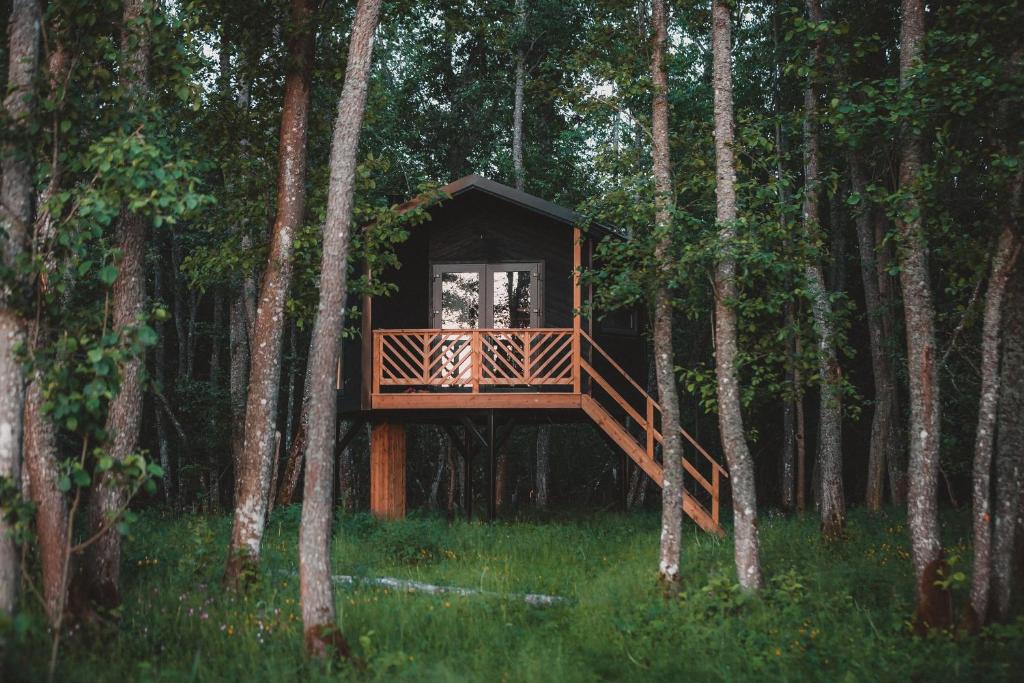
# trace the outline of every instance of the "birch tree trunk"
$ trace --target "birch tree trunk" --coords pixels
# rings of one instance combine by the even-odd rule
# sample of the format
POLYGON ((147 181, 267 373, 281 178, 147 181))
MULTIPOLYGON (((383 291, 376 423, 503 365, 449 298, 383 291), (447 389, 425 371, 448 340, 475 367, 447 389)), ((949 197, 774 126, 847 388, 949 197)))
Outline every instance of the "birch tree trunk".
MULTIPOLYGON (((122 255, 113 287, 111 308, 113 329, 120 333, 136 324, 145 307, 145 251, 147 224, 143 217, 123 208, 116 227, 116 240, 122 255)), ((110 404, 104 429, 109 436, 108 453, 115 461, 122 461, 137 450, 140 430, 143 395, 142 372, 143 357, 134 357, 126 361, 121 369, 120 388, 110 404)), ((141 107, 148 94, 149 33, 146 3, 142 0, 125 0, 123 5, 121 85, 132 113, 141 107)), ((121 536, 117 528, 109 528, 88 550, 87 574, 93 599, 101 605, 112 607, 121 603, 120 586, 121 536)), ((125 492, 111 477, 100 475, 91 490, 89 515, 92 528, 97 531, 126 505, 125 492)))
POLYGON ((992 559, 992 606, 994 618, 1003 621, 1009 619, 1013 589, 1015 547, 1024 539, 1020 538, 1021 509, 1024 487, 1024 420, 1020 419, 1024 411, 1024 268, 1019 263, 1010 279, 1005 296, 1000 392, 997 434, 995 501, 993 516, 992 559))
MULTIPOLYGON (((928 255, 917 185, 922 163, 920 134, 908 126, 903 135, 899 174, 899 184, 904 197, 898 229, 900 238, 900 277, 903 293, 906 330, 910 403, 908 522, 916 584, 918 620, 922 627, 946 627, 952 617, 943 609, 935 610, 941 600, 935 597, 936 588, 928 578, 938 570, 941 562, 941 545, 937 503, 937 489, 939 469, 940 398, 933 298, 929 278, 928 255)), ((923 0, 902 0, 900 71, 900 85, 905 91, 909 86, 913 68, 922 57, 922 45, 925 33, 923 0)))
POLYGON ((669 285, 675 265, 672 259, 672 213, 673 196, 669 142, 668 105, 668 81, 665 61, 667 45, 667 10, 665 0, 653 0, 651 17, 652 39, 651 73, 654 89, 652 103, 652 156, 655 190, 655 228, 659 236, 654 255, 658 274, 654 303, 653 339, 659 398, 662 411, 663 457, 662 523, 659 562, 659 577, 667 594, 678 594, 682 513, 682 441, 680 432, 678 395, 675 382, 672 320, 673 314, 672 294, 669 285))
POLYGON ((284 320, 284 307, 290 285, 294 239, 303 219, 305 205, 306 145, 314 44, 315 3, 311 0, 292 0, 290 14, 291 34, 288 41, 288 63, 280 132, 277 197, 277 210, 268 259, 261 286, 251 344, 251 363, 243 442, 233 528, 224 583, 229 587, 236 587, 246 567, 258 564, 268 502, 271 470, 275 445, 284 320))
POLYGON ((359 0, 352 27, 344 84, 338 107, 330 158, 330 180, 323 237, 323 253, 320 284, 320 298, 312 336, 308 376, 310 381, 303 508, 300 529, 299 550, 300 596, 306 648, 315 657, 327 656, 333 651, 345 657, 349 655, 348 646, 336 623, 330 568, 330 555, 333 464, 337 413, 334 371, 340 358, 347 285, 347 263, 359 138, 365 106, 372 53, 372 41, 379 17, 381 0, 359 0))
MULTIPOLYGON (((886 341, 882 315, 883 304, 880 292, 879 273, 872 220, 872 209, 863 206, 854 220, 857 234, 872 364, 874 388, 874 408, 872 420, 866 491, 866 506, 871 511, 879 511, 883 505, 887 464, 893 456, 892 451, 897 447, 895 427, 898 418, 895 374, 891 358, 885 347, 886 341)), ((861 157, 856 151, 849 156, 852 192, 865 203, 867 194, 867 181, 861 157)))
MULTIPOLYGON (((522 47, 517 47, 515 59, 515 84, 513 122, 513 146, 512 153, 516 190, 524 191, 525 175, 523 157, 523 123, 525 84, 525 55, 522 47)), ((525 27, 525 0, 516 0, 515 7, 519 32, 523 31, 525 27)), ((520 35, 518 40, 522 41, 524 36, 520 35)))
POLYGON ((746 590, 758 590, 763 585, 757 524, 756 494, 753 462, 746 442, 741 409, 739 380, 736 365, 738 350, 736 314, 731 305, 737 294, 735 258, 729 253, 736 241, 737 204, 735 191, 734 126, 731 63, 731 21, 729 5, 723 0, 714 0, 712 8, 712 29, 715 155, 716 161, 716 188, 718 233, 722 256, 716 267, 714 286, 715 310, 715 352, 719 422, 722 442, 731 478, 735 541, 735 559, 739 583, 746 590))
MULTIPOLYGON (((820 382, 818 462, 820 469, 822 534, 827 540, 840 537, 845 521, 845 501, 842 477, 842 423, 841 378, 836 349, 834 317, 829 293, 820 261, 815 260, 806 264, 804 275, 809 296, 818 339, 816 351, 820 382)), ((804 138, 804 188, 803 215, 805 237, 811 244, 823 242, 820 224, 820 148, 817 103, 816 71, 821 67, 821 41, 815 41, 812 51, 812 68, 805 91, 803 132, 804 138)), ((809 21, 817 23, 823 21, 824 17, 819 0, 806 0, 809 21)))
MULTIPOLYGON (((4 389, 0 394, 0 479, 10 480, 16 488, 21 489, 22 434, 23 428, 25 375, 15 351, 25 339, 25 322, 17 309, 19 295, 27 292, 26 282, 16 280, 15 285, 19 292, 0 287, 0 384, 4 389)), ((8 78, 4 110, 14 131, 8 131, 7 139, 29 139, 27 128, 31 124, 35 109, 32 87, 38 71, 41 11, 36 0, 14 0, 8 27, 8 78)), ((0 151, 0 170, 2 174, 0 185, 0 261, 4 267, 13 269, 19 256, 29 249, 32 215, 33 184, 31 159, 28 149, 19 149, 15 143, 9 141, 0 151)), ((19 554, 7 521, 0 518, 0 615, 13 615, 17 600, 19 554)))
POLYGON ((974 455, 972 509, 974 554, 970 601, 975 624, 979 626, 986 622, 992 573, 991 542, 992 531, 990 494, 993 445, 1000 392, 1000 371, 999 367, 1003 309, 1006 287, 1018 257, 1020 246, 1011 226, 1007 223, 1000 236, 996 250, 993 254, 990 279, 985 301, 980 364, 982 374, 974 455))

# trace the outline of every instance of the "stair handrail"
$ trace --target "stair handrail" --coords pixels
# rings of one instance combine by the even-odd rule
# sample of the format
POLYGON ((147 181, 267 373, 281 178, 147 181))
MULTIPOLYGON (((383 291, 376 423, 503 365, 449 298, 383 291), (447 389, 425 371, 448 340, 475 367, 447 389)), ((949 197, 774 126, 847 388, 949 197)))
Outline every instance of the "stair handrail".
MULTIPOLYGON (((644 389, 584 330, 580 330, 580 335, 644 398, 649 410, 662 411, 660 404, 644 389)), ((653 421, 639 418, 631 407, 626 407, 626 401, 614 390, 610 391, 606 381, 601 378, 599 382, 604 390, 609 392, 631 415, 640 424, 649 423, 649 433, 653 433, 654 438, 659 441, 663 441, 663 436, 654 426, 653 421)), ((728 471, 713 458, 681 425, 678 429, 682 435, 711 465, 713 469, 722 476, 729 478, 728 471)), ((699 474, 684 457, 683 463, 690 466, 687 470, 692 474, 696 473, 707 490, 711 490, 712 484, 699 474)), ((581 359, 581 364, 592 378, 596 379, 600 376, 593 367, 581 359)))

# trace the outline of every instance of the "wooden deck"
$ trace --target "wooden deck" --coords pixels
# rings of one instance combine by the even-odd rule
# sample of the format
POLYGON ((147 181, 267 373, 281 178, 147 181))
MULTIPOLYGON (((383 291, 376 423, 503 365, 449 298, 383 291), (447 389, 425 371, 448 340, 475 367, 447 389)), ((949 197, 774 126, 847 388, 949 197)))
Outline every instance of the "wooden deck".
MULTIPOLYGON (((464 410, 487 409, 580 410, 661 487, 661 406, 579 326, 572 328, 476 329, 450 330, 426 329, 373 330, 372 348, 372 388, 369 401, 373 411, 410 410, 464 410)), ((684 511, 707 531, 721 535, 720 514, 721 479, 729 474, 685 429, 680 431, 688 446, 683 461, 685 477, 684 511)))

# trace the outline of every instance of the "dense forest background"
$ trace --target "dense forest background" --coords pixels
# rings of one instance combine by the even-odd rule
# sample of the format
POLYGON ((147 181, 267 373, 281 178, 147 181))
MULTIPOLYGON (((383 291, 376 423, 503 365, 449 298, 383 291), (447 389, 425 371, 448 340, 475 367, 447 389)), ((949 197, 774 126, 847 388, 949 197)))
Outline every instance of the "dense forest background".
MULTIPOLYGON (((838 495, 844 506, 906 506, 919 368, 908 345, 920 299, 906 299, 900 271, 915 243, 903 226, 918 225, 935 326, 931 357, 939 400, 938 475, 931 493, 942 507, 966 509, 983 498, 1020 506, 1023 295, 1019 227, 1024 99, 1018 2, 927 2, 918 60, 904 67, 906 9, 892 2, 761 0, 726 3, 731 20, 736 212, 732 240, 719 231, 711 2, 668 2, 666 52, 671 229, 665 238, 652 165, 652 19, 650 3, 617 0, 384 2, 375 36, 354 182, 349 291, 401 297, 388 284, 359 278, 355 263, 392 264, 393 249, 424 216, 396 213, 393 206, 472 172, 503 182, 615 226, 630 240, 603 253, 602 270, 584 273, 603 308, 653 302, 658 286, 671 291, 673 361, 682 424, 713 452, 722 453, 715 361, 715 268, 725 253, 735 264, 736 368, 759 510, 808 511, 838 495), (978 461, 979 413, 995 441, 995 466, 978 461), (908 141, 920 152, 916 174, 906 175, 908 141), (839 466, 838 482, 821 472, 839 466)), ((308 360, 321 289, 322 237, 330 200, 332 149, 356 2, 140 2, 132 20, 121 0, 39 2, 39 67, 18 90, 15 31, 0 53, 9 94, 3 129, 5 188, 15 165, 30 169, 29 248, 3 253, 4 307, 29 322, 16 354, 29 381, 24 406, 51 422, 52 468, 4 479, 3 500, 14 538, 28 542, 33 533, 31 478, 51 480, 75 542, 93 542, 82 514, 68 523, 67 509, 86 508, 95 481, 116 475, 124 496, 116 525, 129 524, 140 509, 161 506, 177 514, 231 511, 239 494, 250 371, 258 361, 257 303, 282 244, 292 252, 283 279, 279 359, 262 370, 276 399, 270 505, 300 502, 308 360), (125 211, 139 219, 143 234, 138 317, 119 328, 114 300, 125 268, 125 211), (304 200, 286 207, 283 108, 300 90, 308 97, 297 186, 304 200), (138 439, 129 457, 111 457, 111 413, 129 372, 139 387, 138 439), (283 207, 294 213, 294 230, 282 239, 283 207), (20 95, 34 101, 27 115, 9 104, 20 95)), ((543 435, 521 429, 505 448, 504 515, 527 512, 540 502, 556 507, 613 505, 621 489, 619 461, 588 426, 563 426, 543 435)), ((408 479, 411 506, 445 509, 452 453, 441 430, 420 426, 411 431, 408 479)), ((336 498, 350 511, 368 506, 368 444, 361 435, 340 454, 336 498)), ((637 477, 628 487, 630 505, 655 507, 661 491, 637 477)), ((0 16, 14 20, 24 0, 1 0, 0 16)))

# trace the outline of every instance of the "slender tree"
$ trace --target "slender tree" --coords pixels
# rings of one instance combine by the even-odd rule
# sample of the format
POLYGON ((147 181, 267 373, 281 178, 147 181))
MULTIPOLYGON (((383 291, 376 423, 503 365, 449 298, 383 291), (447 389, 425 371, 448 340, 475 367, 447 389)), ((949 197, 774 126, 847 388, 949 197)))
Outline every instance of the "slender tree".
POLYGON ((678 593, 683 493, 682 486, 682 441, 679 418, 679 404, 675 376, 673 341, 673 299, 669 286, 675 267, 672 256, 672 217, 673 193, 669 144, 668 97, 668 79, 665 61, 667 44, 667 10, 665 0, 653 0, 651 13, 652 45, 651 74, 654 88, 652 103, 652 157, 656 198, 655 227, 658 239, 654 254, 658 275, 654 300, 653 339, 659 399, 662 410, 663 461, 662 524, 659 563, 659 577, 667 593, 678 593))
MULTIPOLYGON (((113 329, 121 333, 137 323, 145 307, 145 255, 147 223, 144 217, 124 207, 118 219, 115 238, 121 253, 117 277, 114 283, 111 304, 113 329)), ((148 6, 145 0, 125 0, 123 7, 120 84, 131 114, 140 113, 148 96, 149 48, 148 6)), ((128 358, 121 370, 120 389, 110 403, 105 429, 110 438, 108 449, 112 458, 120 462, 136 451, 140 434, 143 393, 142 365, 143 357, 128 358)), ((111 527, 106 530, 88 550, 88 573, 93 599, 104 606, 116 606, 121 602, 120 588, 121 538, 118 529, 111 527)), ((91 526, 97 530, 109 525, 111 518, 126 505, 125 492, 110 476, 100 476, 94 486, 89 507, 91 526)))
MULTIPOLYGON (((842 426, 841 381, 836 349, 834 315, 820 260, 812 257, 805 266, 804 277, 811 300, 813 316, 818 340, 816 354, 818 362, 820 397, 818 458, 820 478, 822 531, 825 538, 830 539, 840 536, 845 522, 845 501, 842 477, 842 426)), ((804 196, 802 208, 805 238, 812 244, 823 243, 820 224, 820 140, 817 110, 818 103, 817 72, 822 66, 822 40, 818 38, 812 43, 811 66, 805 90, 803 131, 804 141, 804 196)), ((816 25, 824 21, 820 0, 807 0, 808 20, 816 25)))
MULTIPOLYGON (((930 577, 936 573, 941 562, 941 546, 937 504, 937 489, 939 468, 940 400, 934 306, 928 267, 928 252, 918 185, 922 162, 921 133, 909 124, 903 131, 898 177, 903 199, 898 225, 900 241, 900 279, 903 293, 906 330, 910 397, 908 522, 915 575, 919 624, 943 628, 951 617, 947 610, 936 609, 938 601, 931 599, 936 590, 930 577)), ((909 90, 916 65, 922 60, 925 33, 923 0, 902 0, 900 51, 900 87, 905 91, 909 90)))
MULTIPOLYGON (((873 373, 874 399, 865 501, 868 510, 879 511, 883 505, 887 465, 897 457, 893 452, 898 446, 896 425, 898 417, 898 407, 894 364, 887 348, 883 316, 883 302, 880 289, 880 275, 876 253, 878 246, 874 237, 872 208, 862 207, 855 217, 854 221, 857 234, 873 373)), ((849 158, 852 193, 866 205, 867 181, 863 161, 859 152, 853 151, 849 158)))
POLYGON ((986 295, 983 321, 981 359, 982 382, 980 393, 973 468, 973 489, 972 502, 974 562, 971 587, 971 606, 975 623, 979 625, 986 623, 992 574, 991 472, 996 423, 1000 390, 1000 347, 1002 339, 1002 318, 1006 289, 1020 251, 1018 239, 1009 223, 1002 231, 992 258, 990 279, 986 295))
POLYGON ((1009 619, 1013 595, 1015 549, 1024 542, 1019 527, 1024 486, 1024 422, 1019 418, 1024 412, 1024 268, 1019 263, 1011 277, 1005 295, 999 407, 997 425, 995 475, 996 475, 992 538, 992 612, 995 619, 1004 620, 1009 619))
POLYGON ((306 146, 313 58, 316 4, 311 0, 292 0, 290 8, 291 35, 288 40, 288 67, 281 118, 278 171, 277 211, 266 268, 263 275, 253 329, 244 443, 237 476, 239 481, 225 581, 229 587, 237 586, 245 568, 258 563, 267 510, 276 435, 275 425, 280 383, 283 333, 285 322, 284 307, 291 281, 294 240, 303 220, 305 206, 306 146))
POLYGON ((323 234, 323 253, 320 283, 320 298, 312 335, 308 377, 311 384, 309 395, 304 492, 299 544, 300 598, 307 651, 314 656, 325 656, 332 650, 347 657, 349 648, 337 626, 330 571, 330 554, 333 466, 337 413, 334 371, 340 358, 347 285, 348 249, 353 207, 358 144, 366 100, 372 53, 372 42, 380 11, 381 0, 359 0, 352 27, 344 85, 339 101, 331 150, 327 211, 323 234))
MULTIPOLYGON (((13 141, 30 139, 28 132, 35 111, 34 84, 38 72, 41 16, 39 3, 35 0, 14 0, 8 27, 8 83, 3 106, 10 129, 4 137, 7 142, 0 151, 0 263, 5 271, 16 274, 22 256, 29 250, 33 210, 33 189, 31 156, 26 148, 13 141)), ((24 342, 26 325, 19 311, 19 299, 28 288, 24 278, 16 276, 10 281, 0 282, 0 385, 3 389, 0 393, 0 484, 8 484, 14 492, 20 490, 25 376, 16 350, 24 342)), ((17 601, 19 552, 8 521, 4 517, 0 521, 0 615, 12 615, 17 601)))
POLYGON ((712 0, 712 44, 717 213, 718 233, 722 256, 717 264, 714 281, 715 319, 715 352, 719 423, 723 447, 731 478, 735 536, 735 561, 740 585, 747 590, 759 590, 763 585, 757 524, 756 497, 753 462, 746 442, 741 409, 739 380, 736 365, 738 350, 736 313, 731 306, 737 295, 736 262, 731 253, 737 238, 736 230, 737 208, 735 187, 736 173, 734 154, 734 125, 731 62, 731 21, 729 5, 723 0, 712 0))

